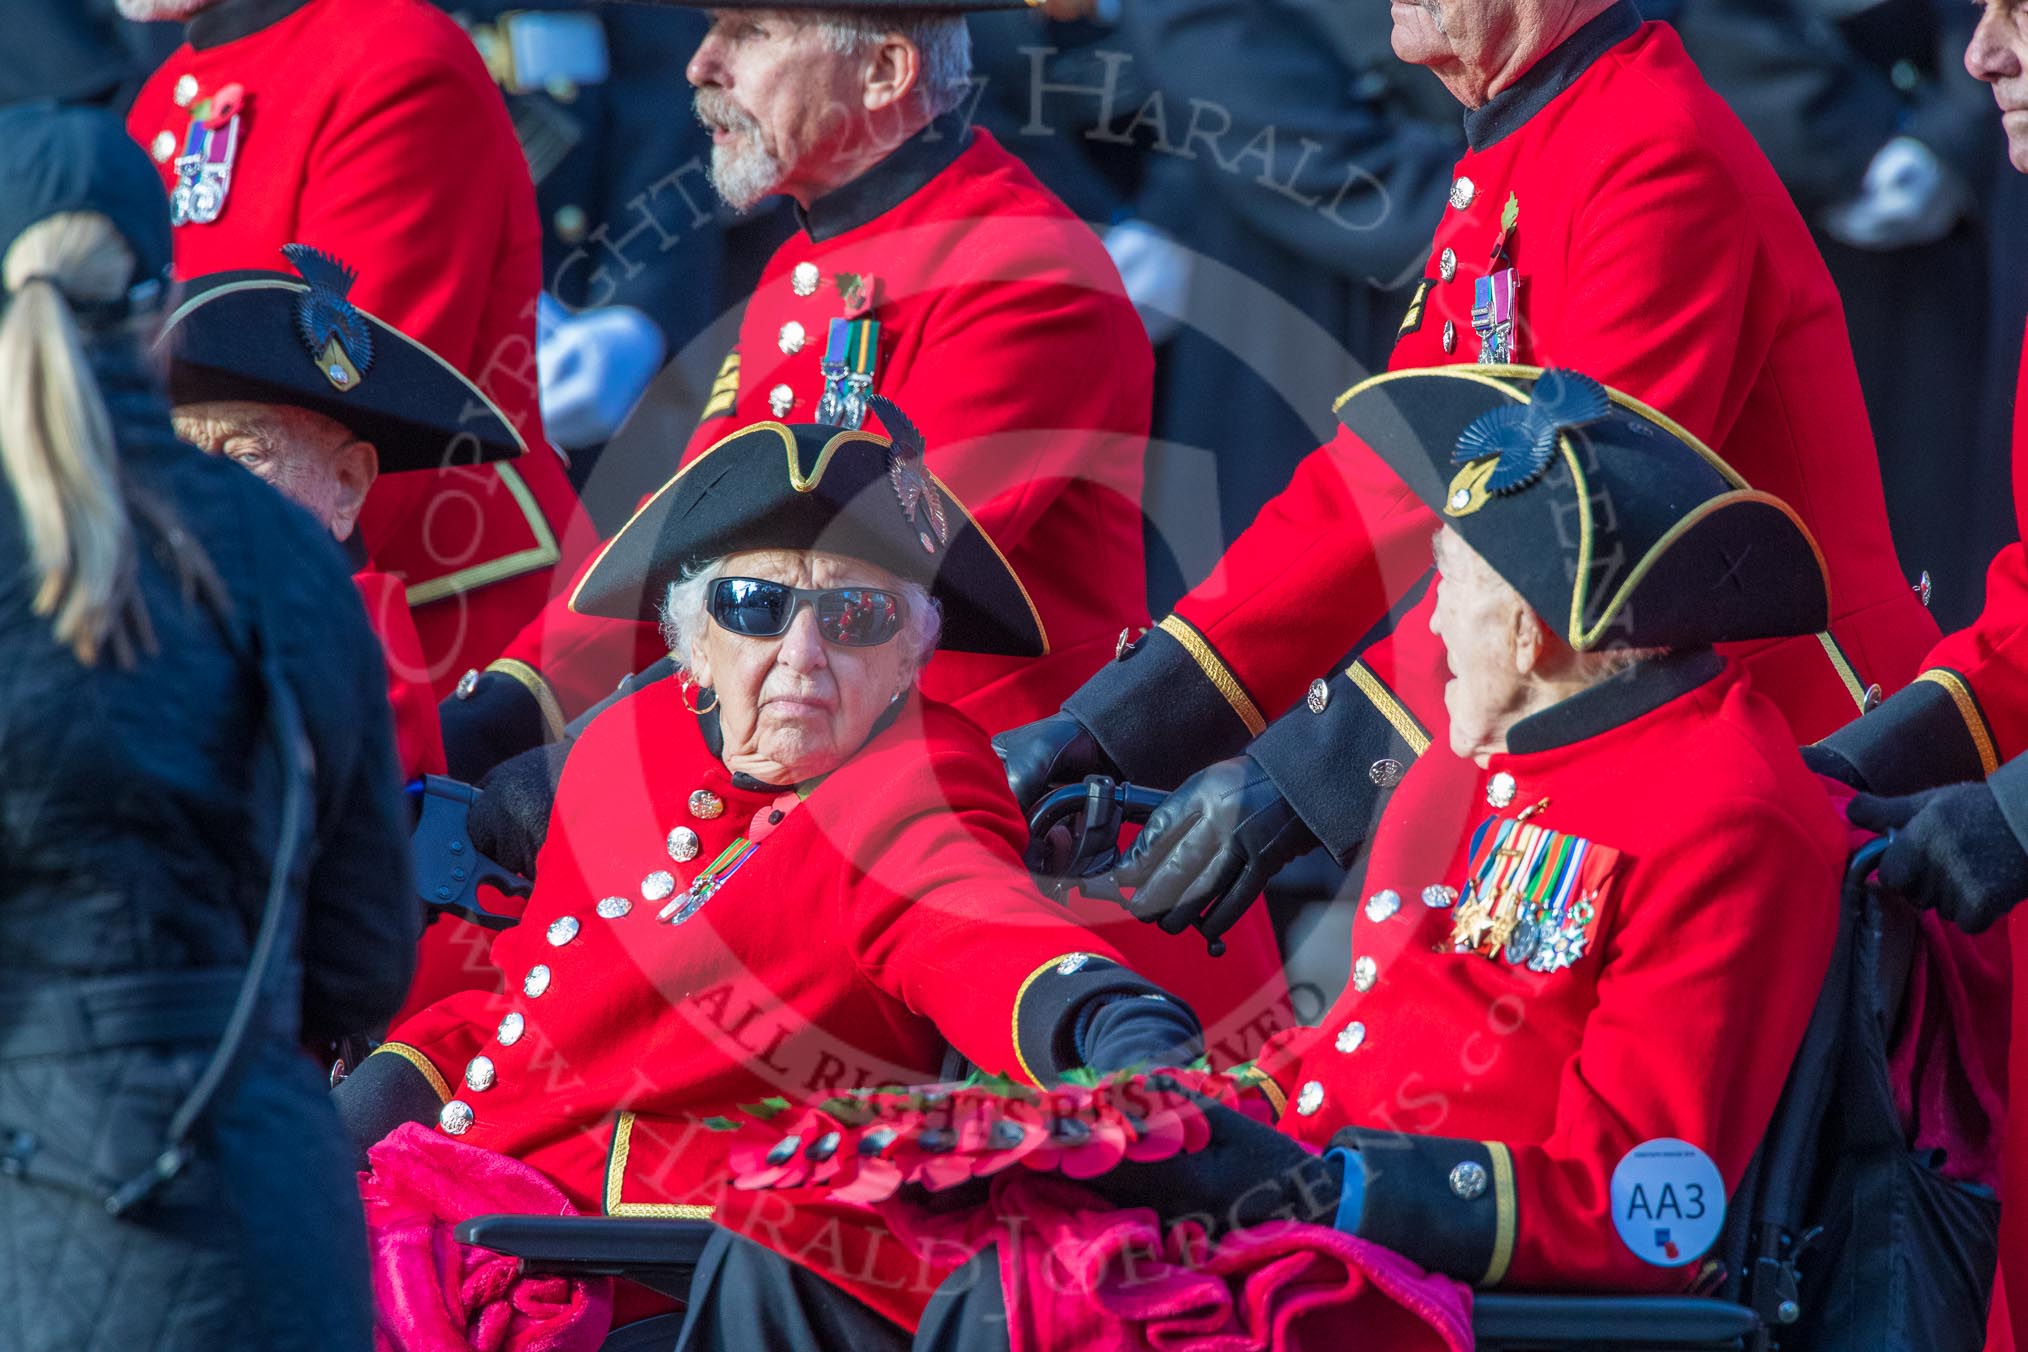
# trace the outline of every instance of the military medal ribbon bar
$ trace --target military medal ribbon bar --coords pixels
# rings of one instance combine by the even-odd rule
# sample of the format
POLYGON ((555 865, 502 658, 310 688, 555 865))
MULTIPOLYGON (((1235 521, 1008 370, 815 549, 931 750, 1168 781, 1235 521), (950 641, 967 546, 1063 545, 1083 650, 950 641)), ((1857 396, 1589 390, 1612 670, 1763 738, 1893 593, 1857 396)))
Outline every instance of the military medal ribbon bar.
POLYGON ((879 326, 877 320, 840 318, 830 320, 823 362, 824 392, 816 414, 817 421, 854 430, 862 427, 867 411, 867 399, 877 370, 879 326))

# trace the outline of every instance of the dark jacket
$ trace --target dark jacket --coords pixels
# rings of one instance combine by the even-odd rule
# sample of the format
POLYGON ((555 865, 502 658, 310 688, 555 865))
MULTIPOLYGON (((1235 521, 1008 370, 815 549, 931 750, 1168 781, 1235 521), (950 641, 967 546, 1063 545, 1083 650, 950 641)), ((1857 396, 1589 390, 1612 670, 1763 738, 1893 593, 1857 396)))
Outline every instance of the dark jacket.
POLYGON ((110 1188, 142 1171, 162 1147, 164 1126, 205 1062, 216 1038, 186 1034, 53 1055, 29 1039, 37 1019, 6 1000, 55 995, 129 974, 244 969, 265 896, 278 814, 253 769, 269 751, 251 630, 257 616, 300 706, 314 762, 314 838, 301 874, 294 939, 244 1053, 196 1134, 197 1158, 151 1201, 117 1222, 91 1196, 45 1181, 0 1177, 0 1347, 366 1347, 369 1313, 363 1233, 351 1169, 318 1069, 298 1049, 300 1039, 371 1030, 391 1016, 407 985, 420 923, 408 873, 382 661, 338 551, 308 516, 237 466, 179 445, 132 352, 105 352, 98 372, 114 414, 129 502, 152 502, 203 550, 224 586, 223 606, 189 598, 161 530, 136 518, 136 572, 157 648, 132 667, 82 667, 31 607, 22 521, 11 493, 0 484, 0 979, 0 1145, 29 1156, 30 1169, 110 1188))

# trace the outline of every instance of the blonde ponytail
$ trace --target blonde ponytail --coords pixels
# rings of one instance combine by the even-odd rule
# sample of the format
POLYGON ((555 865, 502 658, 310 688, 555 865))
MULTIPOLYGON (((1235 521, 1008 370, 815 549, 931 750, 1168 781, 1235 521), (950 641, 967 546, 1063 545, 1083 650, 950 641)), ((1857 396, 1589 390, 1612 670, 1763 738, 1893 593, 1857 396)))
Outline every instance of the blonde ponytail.
POLYGON ((21 233, 0 261, 0 286, 7 294, 0 316, 0 466, 18 504, 26 536, 36 615, 52 616, 55 636, 89 666, 109 644, 122 664, 132 661, 131 624, 147 628, 133 584, 133 533, 122 491, 118 454, 112 425, 71 304, 116 301, 126 293, 134 256, 106 216, 75 211, 52 216, 21 233))

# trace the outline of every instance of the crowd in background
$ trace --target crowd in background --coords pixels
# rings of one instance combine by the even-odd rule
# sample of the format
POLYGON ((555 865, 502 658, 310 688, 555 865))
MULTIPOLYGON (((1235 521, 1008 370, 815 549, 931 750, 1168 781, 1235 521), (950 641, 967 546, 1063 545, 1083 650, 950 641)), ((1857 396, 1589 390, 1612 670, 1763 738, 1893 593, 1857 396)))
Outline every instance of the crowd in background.
MULTIPOLYGON (((1061 21, 1039 11, 974 15, 975 96, 967 109, 1105 237, 1157 345, 1157 392, 1146 496, 1151 610, 1158 614, 1196 580, 1334 424, 1326 397, 1384 366, 1463 139, 1455 104, 1427 72, 1394 59, 1385 7, 1316 0, 1127 0, 1061 21)), ((1922 0, 1645 0, 1643 14, 1673 22, 1707 77, 1747 122, 1809 221, 1840 289, 1878 446, 1898 550, 1915 586, 1926 572, 1937 622, 1949 630, 1979 613, 1985 564, 2012 533, 2005 484, 2013 389, 2028 306, 2028 276, 1993 263, 2028 234, 2028 185, 2009 173, 1989 96, 1961 65, 1974 7, 1922 0)), ((503 86, 542 205, 547 292, 569 310, 625 305, 646 315, 667 366, 640 359, 596 367, 614 388, 586 393, 584 371, 551 372, 544 405, 594 520, 610 531, 649 488, 658 456, 599 455, 609 440, 667 446, 686 438, 761 262, 793 227, 791 206, 778 197, 741 216, 674 176, 710 150, 676 75, 707 25, 702 11, 630 3, 446 0, 442 6, 490 43, 508 11, 592 20, 606 59, 587 70, 503 86)), ((112 0, 85 0, 135 52, 136 80, 177 44, 178 26, 115 24, 112 0)))

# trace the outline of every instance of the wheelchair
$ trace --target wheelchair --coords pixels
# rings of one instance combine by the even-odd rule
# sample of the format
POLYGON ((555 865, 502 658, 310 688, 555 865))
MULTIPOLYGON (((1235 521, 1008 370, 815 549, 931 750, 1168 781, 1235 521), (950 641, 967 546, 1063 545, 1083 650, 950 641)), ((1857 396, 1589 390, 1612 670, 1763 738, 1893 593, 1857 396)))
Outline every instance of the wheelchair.
MULTIPOLYGON (((1848 1249, 1882 1242, 1855 1230, 1829 1237, 1821 1218, 1833 1206, 1839 1166, 1908 1156, 1887 1075, 1886 1054, 1920 939, 1913 909, 1871 881, 1884 839, 1854 852, 1842 888, 1833 956, 1794 1065, 1760 1147, 1731 1199, 1722 1235, 1705 1260, 1699 1295, 1620 1295, 1501 1290, 1477 1293, 1472 1311, 1477 1346, 1490 1352, 1721 1352, 1829 1352, 1885 1346, 1874 1329, 1827 1326, 1813 1280, 1853 1256, 1848 1249)), ((459 1240, 513 1257, 527 1274, 621 1278, 682 1302, 714 1226, 703 1221, 489 1215, 459 1225, 459 1240)), ((1031 866, 1054 828, 1073 827, 1067 862, 1058 829, 1050 863, 1058 895, 1111 863, 1123 824, 1143 820, 1162 795, 1096 778, 1048 794, 1031 818, 1031 866)), ((683 1315, 656 1315, 615 1329, 602 1346, 610 1352, 673 1347, 683 1315)), ((1997 1250, 1997 1207, 1974 1217, 1960 1238, 1989 1277, 1997 1250)), ((1920 1346, 1975 1352, 1980 1337, 1954 1342, 1923 1341, 1920 1346)), ((963 1064, 952 1060, 944 1068, 955 1079, 963 1064)), ((487 916, 494 928, 512 921, 487 916)))

